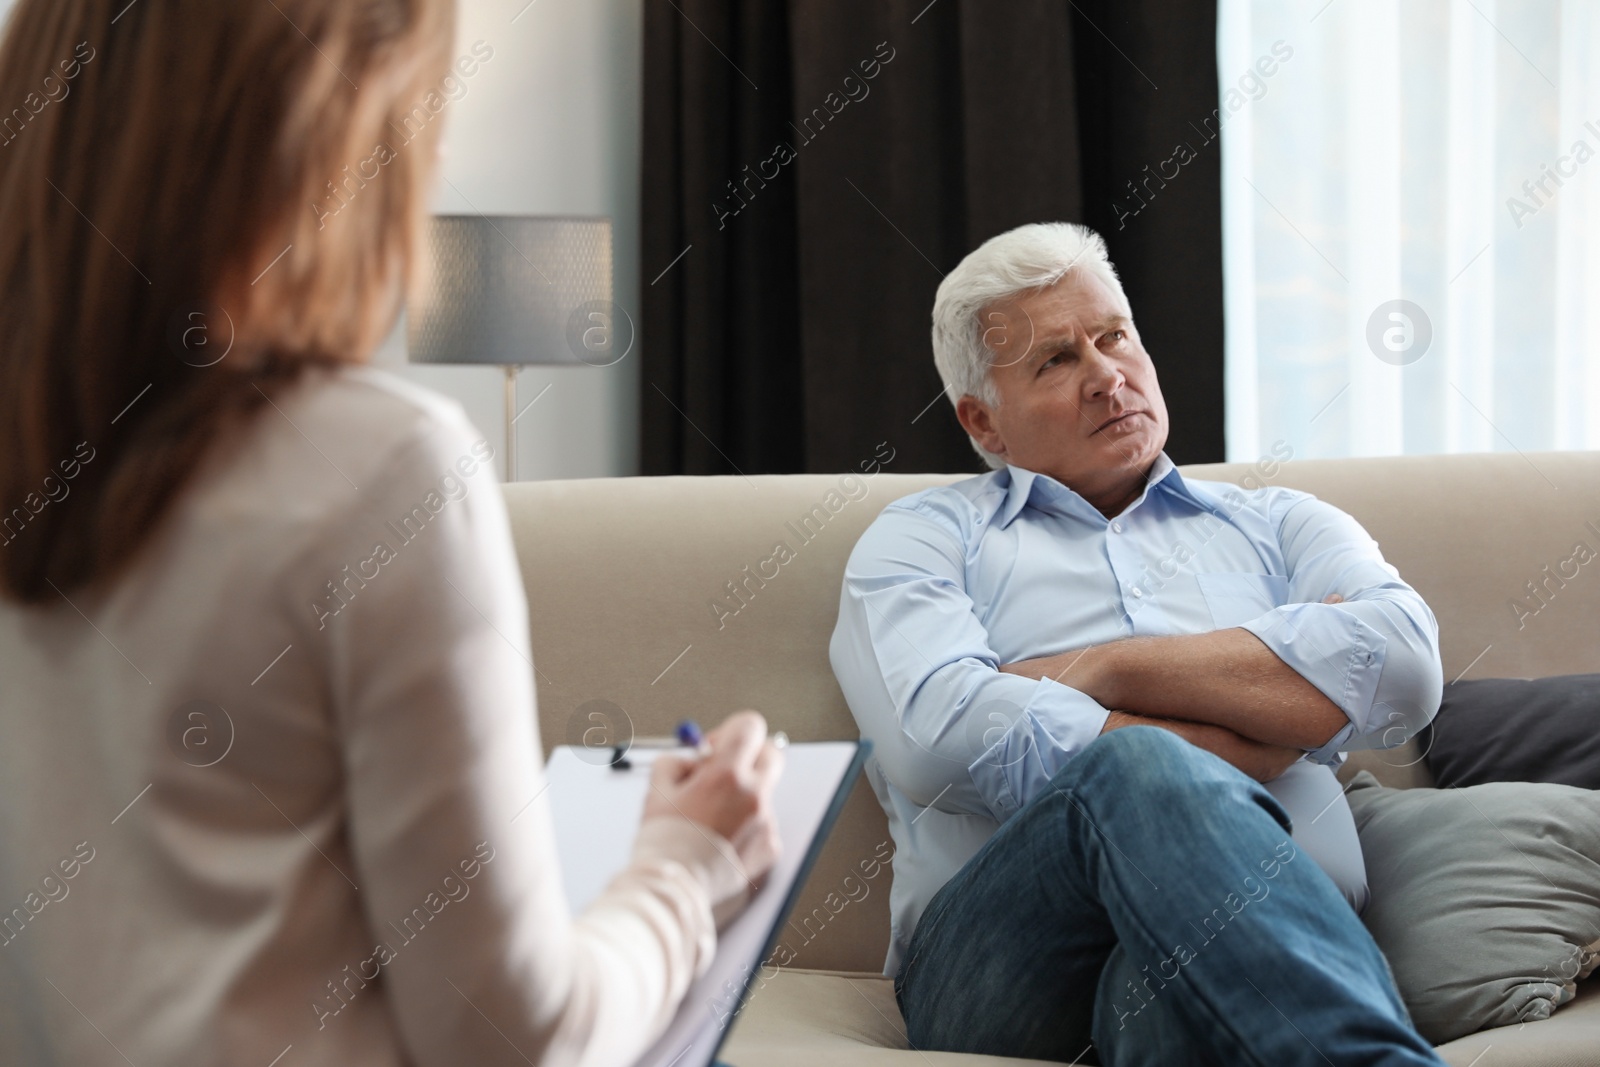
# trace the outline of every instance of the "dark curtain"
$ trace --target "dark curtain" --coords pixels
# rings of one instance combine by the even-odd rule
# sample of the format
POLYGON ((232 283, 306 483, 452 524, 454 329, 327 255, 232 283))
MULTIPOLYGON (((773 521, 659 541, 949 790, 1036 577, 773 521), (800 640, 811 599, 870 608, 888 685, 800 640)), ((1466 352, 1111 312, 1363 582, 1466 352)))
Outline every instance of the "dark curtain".
POLYGON ((982 240, 1027 221, 1084 222, 1105 235, 1173 416, 1168 452, 1181 464, 1223 458, 1223 360, 1220 195, 1214 0, 882 0, 645 0, 641 385, 641 468, 646 474, 856 471, 887 441, 896 472, 982 470, 941 391, 928 340, 931 306, 941 277, 982 240))

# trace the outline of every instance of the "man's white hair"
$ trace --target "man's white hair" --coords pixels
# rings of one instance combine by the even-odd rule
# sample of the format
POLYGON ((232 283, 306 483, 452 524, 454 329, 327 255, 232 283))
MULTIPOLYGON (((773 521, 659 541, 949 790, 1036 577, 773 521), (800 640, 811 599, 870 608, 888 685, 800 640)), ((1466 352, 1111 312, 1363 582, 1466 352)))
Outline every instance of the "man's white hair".
MULTIPOLYGON (((932 343, 936 365, 952 405, 964 395, 971 395, 994 408, 1000 400, 988 373, 998 355, 986 346, 983 311, 995 303, 1056 283, 1071 270, 1080 270, 1099 278, 1114 292, 1126 311, 1129 304, 1100 235, 1086 227, 1068 222, 1026 224, 991 238, 966 256, 939 286, 932 314, 932 343)), ((975 438, 971 443, 992 469, 1005 466, 1005 459, 982 448, 975 438)))

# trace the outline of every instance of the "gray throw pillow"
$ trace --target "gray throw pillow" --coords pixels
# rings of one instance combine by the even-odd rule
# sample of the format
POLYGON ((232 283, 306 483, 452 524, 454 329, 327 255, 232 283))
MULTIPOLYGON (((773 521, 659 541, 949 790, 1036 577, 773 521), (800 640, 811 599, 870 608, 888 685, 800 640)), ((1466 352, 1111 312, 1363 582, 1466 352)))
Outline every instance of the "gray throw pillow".
POLYGON ((1454 789, 1389 789, 1364 770, 1352 778, 1347 792, 1364 852, 1371 897, 1362 919, 1390 963, 1399 990, 1420 1033, 1436 1045, 1486 1028, 1545 1018, 1575 995, 1575 981, 1588 975, 1600 960, 1600 792, 1555 784, 1493 783, 1454 789))
POLYGON ((1600 673, 1529 679, 1486 678, 1457 681, 1444 687, 1442 703, 1434 720, 1415 737, 1438 787, 1447 788, 1501 781, 1542 782, 1600 789, 1600 673))

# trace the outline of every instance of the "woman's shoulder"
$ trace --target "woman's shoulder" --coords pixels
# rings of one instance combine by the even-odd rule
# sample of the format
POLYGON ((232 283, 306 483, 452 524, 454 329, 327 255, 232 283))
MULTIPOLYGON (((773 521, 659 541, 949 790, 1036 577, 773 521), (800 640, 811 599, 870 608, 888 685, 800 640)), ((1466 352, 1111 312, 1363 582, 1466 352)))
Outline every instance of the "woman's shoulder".
POLYGON ((307 430, 318 429, 334 443, 345 442, 357 453, 374 458, 416 443, 419 438, 457 437, 475 441, 483 436, 470 422, 458 401, 387 371, 362 364, 343 367, 309 369, 280 402, 287 415, 297 411, 304 417, 291 420, 307 430))
POLYGON ((439 454, 459 452, 485 439, 456 400, 381 369, 365 366, 312 369, 272 404, 258 427, 262 444, 282 444, 273 451, 324 480, 337 480, 341 474, 359 486, 355 472, 378 472, 390 467, 408 453, 424 464, 439 454), (320 471, 310 461, 319 457, 326 461, 320 471))
POLYGON ((224 522, 248 519, 256 530, 278 529, 283 534, 323 524, 339 514, 358 514, 384 507, 391 498, 407 500, 421 487, 437 482, 445 471, 473 472, 474 480, 494 480, 493 449, 455 400, 377 368, 355 366, 307 370, 293 385, 272 395, 233 447, 220 451, 212 468, 199 481, 193 504, 199 515, 224 522))

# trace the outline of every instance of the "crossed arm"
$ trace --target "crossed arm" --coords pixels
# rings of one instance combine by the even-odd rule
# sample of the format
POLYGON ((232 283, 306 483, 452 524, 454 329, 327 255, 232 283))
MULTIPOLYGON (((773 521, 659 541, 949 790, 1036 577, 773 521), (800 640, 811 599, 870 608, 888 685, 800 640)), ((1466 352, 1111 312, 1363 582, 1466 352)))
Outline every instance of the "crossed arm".
MULTIPOLYGON (((1344 711, 1246 629, 1228 628, 1199 634, 1132 638, 1000 666, 1002 672, 1035 679, 1048 677, 1087 694, 1112 711, 1102 732, 1130 725, 1154 725, 1171 730, 1197 746, 1212 752, 1259 781, 1274 779, 1309 750, 1325 745, 1348 721, 1344 711)), ((1335 594, 1323 602, 1336 603, 1341 599, 1335 594)))

